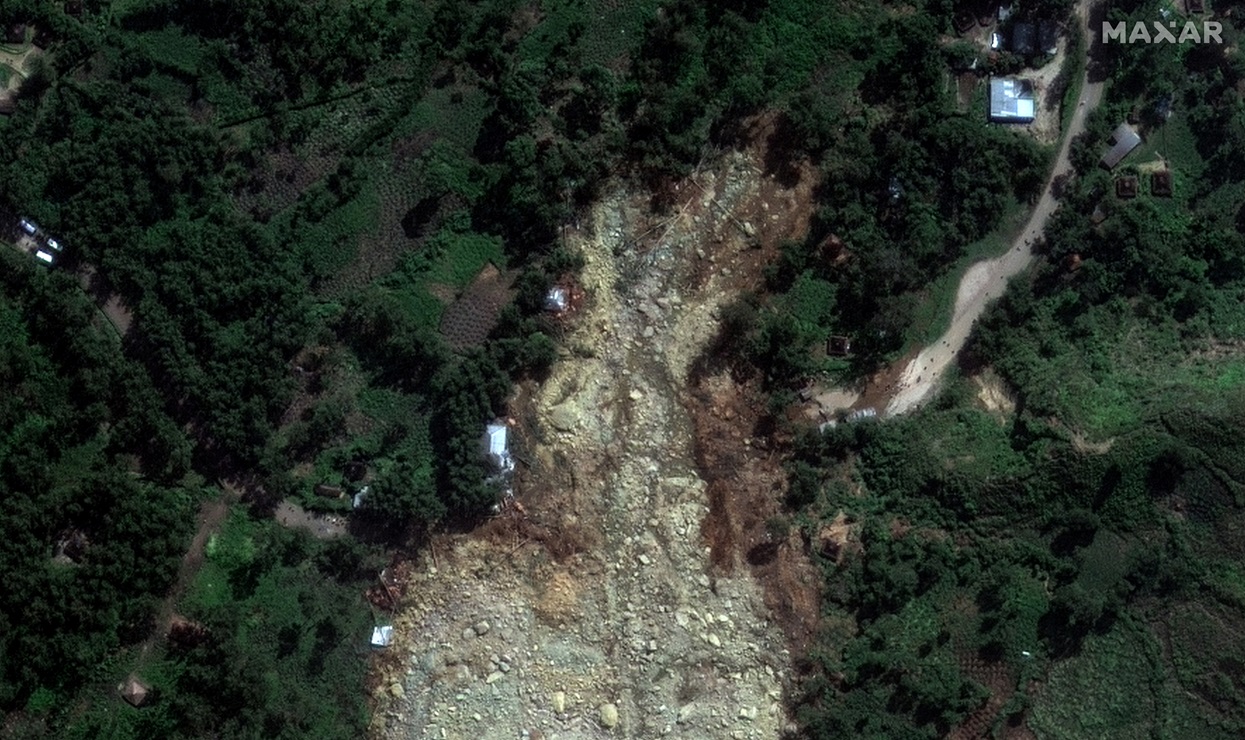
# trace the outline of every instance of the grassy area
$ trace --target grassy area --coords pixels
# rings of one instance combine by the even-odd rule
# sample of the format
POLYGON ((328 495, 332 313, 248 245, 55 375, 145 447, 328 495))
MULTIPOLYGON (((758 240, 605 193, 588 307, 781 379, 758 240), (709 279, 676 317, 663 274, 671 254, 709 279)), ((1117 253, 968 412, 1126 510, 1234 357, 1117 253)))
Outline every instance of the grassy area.
POLYGON ((1002 217, 999 228, 966 248, 965 254, 937 279, 926 287, 924 299, 916 310, 907 335, 904 352, 915 346, 920 347, 936 341, 949 327, 960 282, 967 270, 975 263, 1005 254, 1016 237, 1022 233, 1030 215, 1030 207, 1013 200, 1002 217))
POLYGON ((1173 200, 1183 205, 1195 189, 1189 186, 1205 174, 1207 165, 1197 149, 1197 135, 1190 127, 1186 113, 1177 108, 1163 125, 1149 132, 1143 142, 1128 158, 1125 163, 1134 166, 1150 162, 1165 161, 1174 172, 1173 187, 1173 200))
POLYGON ((356 584, 343 584, 323 572, 350 562, 329 563, 327 559, 344 557, 327 545, 313 541, 305 533, 282 530, 272 521, 255 521, 235 509, 220 532, 209 541, 206 560, 181 607, 183 614, 208 632, 208 643, 173 644, 143 667, 140 679, 152 688, 154 699, 138 710, 116 698, 114 685, 126 676, 133 656, 121 653, 100 668, 100 690, 78 712, 62 736, 69 738, 169 737, 171 727, 193 726, 207 715, 225 712, 225 735, 262 713, 282 728, 281 737, 355 738, 367 724, 363 682, 367 664, 356 657, 367 648, 372 619, 356 584), (212 687, 214 704, 209 707, 188 701, 187 686, 212 687))
POLYGON ((202 42, 197 36, 186 35, 178 26, 168 26, 164 28, 136 35, 132 38, 155 63, 173 71, 189 76, 197 74, 203 65, 205 54, 202 42))
POLYGON ((1159 709, 1151 664, 1152 652, 1157 649, 1148 633, 1135 627, 1119 624, 1107 634, 1087 637, 1080 655, 1055 665, 1035 701, 1029 725, 1041 737, 1056 739, 1065 738, 1135 738, 1151 736, 1159 709))
POLYGON ((1086 58, 1086 40, 1079 24, 1069 24, 1068 52, 1061 69, 1061 75, 1066 76, 1069 82, 1062 99, 1060 130, 1064 133, 1069 129, 1072 117, 1077 109, 1081 92, 1083 87, 1086 58))

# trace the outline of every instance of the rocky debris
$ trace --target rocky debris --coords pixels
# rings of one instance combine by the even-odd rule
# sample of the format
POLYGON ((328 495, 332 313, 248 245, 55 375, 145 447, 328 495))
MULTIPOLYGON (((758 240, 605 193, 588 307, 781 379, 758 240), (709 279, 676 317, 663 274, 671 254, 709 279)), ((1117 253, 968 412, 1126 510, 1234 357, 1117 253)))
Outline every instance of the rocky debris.
POLYGON ((599 711, 599 720, 601 725, 607 729, 611 729, 617 726, 619 721, 619 716, 617 706, 612 703, 605 703, 600 706, 599 711))
POLYGON ((586 262, 580 278, 589 297, 563 344, 574 349, 560 360, 543 383, 522 389, 513 414, 524 422, 531 462, 518 483, 529 521, 576 544, 558 554, 514 536, 448 536, 411 576, 402 608, 393 618, 402 672, 381 682, 401 681, 405 694, 377 697, 374 736, 387 739, 478 738, 774 738, 787 724, 780 705, 788 662, 782 635, 770 620, 758 587, 745 570, 709 577, 709 554, 700 532, 709 504, 693 453, 693 426, 682 401, 689 367, 714 335, 718 308, 730 297, 714 273, 694 293, 679 293, 698 255, 727 264, 748 245, 725 213, 754 187, 738 179, 743 166, 731 162, 720 175, 702 176, 700 183, 719 208, 700 207, 700 233, 726 233, 726 242, 706 252, 707 241, 678 225, 647 252, 623 247, 623 233, 636 233, 633 205, 617 197, 598 206, 590 236, 580 243, 586 262))
POLYGON ((564 432, 570 432, 574 430, 578 416, 573 409, 564 404, 551 409, 548 417, 552 426, 559 431, 564 432))

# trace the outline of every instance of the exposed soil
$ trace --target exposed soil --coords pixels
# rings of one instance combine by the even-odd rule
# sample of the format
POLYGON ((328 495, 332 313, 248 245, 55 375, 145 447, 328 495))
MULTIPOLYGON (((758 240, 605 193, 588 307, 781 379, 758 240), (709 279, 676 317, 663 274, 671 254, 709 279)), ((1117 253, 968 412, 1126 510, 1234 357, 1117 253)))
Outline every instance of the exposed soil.
POLYGON ((496 325, 502 309, 511 298, 512 293, 510 286, 515 277, 515 273, 502 273, 495 265, 487 264, 458 299, 446 308, 441 321, 440 330, 450 346, 459 351, 481 344, 496 325))
POLYGON ((241 491, 233 482, 224 482, 222 486, 223 493, 217 498, 203 502, 196 518, 198 526, 189 546, 180 563, 177 578, 173 587, 162 602, 156 621, 156 627, 152 634, 141 646, 135 672, 140 671, 153 648, 167 638, 175 616, 176 605, 198 573, 204 559, 206 546, 210 538, 219 528, 228 514, 230 505, 241 499, 241 491))
POLYGON ((307 530, 312 536, 318 539, 331 539, 347 533, 347 524, 344 517, 311 513, 292 501, 283 500, 277 504, 274 514, 276 521, 283 526, 290 528, 299 528, 307 530))
POLYGON ((77 278, 84 291, 93 299, 103 314, 121 337, 125 337, 133 323, 133 312, 125 303, 119 294, 115 291, 101 279, 93 265, 83 264, 77 272, 77 278))
MULTIPOLYGON (((543 383, 520 386, 510 406, 518 425, 514 447, 521 466, 516 482, 518 503, 470 535, 438 537, 412 570, 399 611, 393 616, 396 641, 377 665, 374 734, 380 737, 775 737, 790 727, 781 702, 789 681, 790 647, 805 647, 816 624, 819 580, 791 526, 778 518, 785 481, 759 394, 749 381, 701 359, 716 333, 717 311, 741 289, 758 288, 761 269, 783 239, 801 236, 811 211, 811 167, 766 172, 764 143, 750 152, 730 155, 672 187, 667 214, 654 216, 648 195, 619 192, 601 202, 582 231, 568 231, 567 241, 586 257, 581 279, 586 298, 569 319, 562 358, 543 383)), ((774 122, 760 120, 755 131, 765 144, 774 122)))
POLYGON ((991 368, 987 368, 981 372, 973 376, 972 380, 977 389, 976 397, 981 405, 988 411, 995 412, 1006 418, 1016 411, 1016 402, 1002 378, 991 368))

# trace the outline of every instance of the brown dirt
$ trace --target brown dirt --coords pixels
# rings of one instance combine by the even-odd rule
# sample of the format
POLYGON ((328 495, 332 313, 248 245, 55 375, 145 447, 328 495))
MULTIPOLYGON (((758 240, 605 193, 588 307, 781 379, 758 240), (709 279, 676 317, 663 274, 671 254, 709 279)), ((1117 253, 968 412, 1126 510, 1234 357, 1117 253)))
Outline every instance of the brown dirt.
POLYGON ((785 516, 783 505, 786 483, 782 450, 787 440, 780 434, 771 435, 774 422, 763 413, 764 399, 753 383, 739 384, 726 372, 700 377, 693 381, 689 406, 696 428, 696 452, 699 471, 706 483, 711 510, 701 525, 701 534, 711 548, 711 561, 717 571, 728 574, 746 562, 764 591, 766 605, 787 636, 792 652, 801 656, 810 645, 816 629, 820 603, 820 577, 804 551, 801 540, 785 516))
POLYGON ((90 295, 103 314, 113 326, 119 335, 123 337, 127 334, 133 322, 133 313, 118 294, 102 283, 97 276, 94 266, 85 263, 77 273, 78 280, 84 291, 90 295))
POLYGON ((761 146, 721 158, 673 187, 669 210, 655 213, 648 195, 618 192, 602 201, 582 229, 568 230, 567 242, 586 256, 581 281, 586 299, 565 328, 562 356, 544 382, 520 385, 509 407, 516 420, 517 507, 504 511, 472 534, 438 537, 407 584, 407 597, 394 615, 396 642, 374 675, 376 735, 396 739, 433 736, 500 738, 535 732, 563 737, 775 737, 790 727, 780 701, 789 684, 790 646, 806 646, 817 621, 819 581, 799 537, 777 517, 783 498, 782 451, 761 440, 768 435, 760 396, 748 382, 697 361, 714 338, 717 312, 739 290, 756 290, 782 239, 803 236, 812 207, 797 201, 814 188, 809 165, 767 173, 761 146), (617 710, 618 727, 606 728, 601 709, 617 710), (706 435, 730 435, 709 445, 706 435))
POLYGON ((346 520, 340 516, 315 514, 307 511, 297 504, 290 501, 282 501, 277 505, 274 515, 277 522, 288 528, 299 528, 307 530, 312 536, 318 539, 330 539, 347 534, 346 520))
MULTIPOLYGON (((703 361, 690 375, 687 407, 695 424, 697 469, 706 484, 711 509, 701 525, 701 533, 711 550, 711 561, 717 571, 728 574, 745 562, 763 589, 766 606, 787 637, 792 653, 802 655, 812 642, 820 609, 820 578, 793 529, 774 520, 782 516, 787 477, 782 466, 787 440, 765 411, 765 400, 754 382, 739 382, 727 371, 710 372, 703 361)), ((705 235, 696 266, 696 286, 701 288, 711 275, 717 278, 717 289, 732 295, 763 289, 763 268, 777 259, 782 242, 806 238, 815 208, 816 169, 809 160, 788 158, 781 114, 767 113, 752 120, 744 126, 749 144, 744 155, 758 177, 756 189, 728 209, 693 176, 675 187, 676 192, 692 191, 702 197, 688 201, 683 218, 691 221, 692 229, 705 235), (745 250, 731 249, 723 230, 734 230, 752 246, 745 250)))
POLYGON ((162 602, 156 621, 156 627, 152 634, 141 646, 134 671, 140 671, 153 648, 167 637, 176 615, 176 606, 197 574, 204 560, 206 546, 210 538, 219 528, 228 514, 230 505, 241 499, 241 490, 235 482, 228 481, 221 484, 222 494, 214 499, 203 502, 196 518, 198 527, 179 566, 178 575, 173 587, 162 602))
POLYGON ((997 661, 986 661, 973 655, 961 660, 961 668, 966 677, 984 686, 991 693, 986 703, 967 717, 962 724, 952 730, 948 735, 948 740, 973 740, 992 737, 990 731, 1000 712, 1014 694, 1016 683, 1016 675, 1005 663, 997 661))
POLYGON ((503 273, 491 264, 487 264, 458 299, 445 309, 439 329, 451 347, 460 351, 481 344, 496 325, 502 308, 510 301, 512 294, 510 286, 516 276, 513 272, 503 273))
POLYGON ((977 389, 977 398, 982 407, 991 412, 998 414, 1005 419, 1016 411, 1016 402, 1002 378, 991 368, 987 368, 971 378, 977 389))

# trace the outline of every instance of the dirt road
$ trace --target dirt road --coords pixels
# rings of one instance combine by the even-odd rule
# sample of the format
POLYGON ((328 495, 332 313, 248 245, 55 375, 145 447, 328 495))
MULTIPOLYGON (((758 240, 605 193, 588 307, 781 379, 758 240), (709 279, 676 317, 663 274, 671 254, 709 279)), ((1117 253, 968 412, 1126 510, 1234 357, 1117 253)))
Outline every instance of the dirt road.
MULTIPOLYGON (((1057 204, 1053 191, 1058 178, 1071 172, 1069 153, 1071 141, 1084 131, 1087 117, 1100 101, 1104 83, 1091 80, 1088 64, 1082 82, 1082 92, 1068 130, 1064 137, 1053 169, 1040 199, 1022 233, 1016 238, 1007 254, 975 264, 966 272, 960 283, 950 326, 939 339, 921 351, 905 368, 896 392, 885 409, 886 417, 908 412, 927 400, 938 385, 952 361, 965 344, 974 323, 990 302, 1003 294, 1009 279, 1026 269, 1036 257, 1033 250, 1057 204)), ((1085 0, 1078 5, 1078 14, 1086 28, 1091 47, 1095 42, 1095 30, 1090 26, 1091 4, 1085 0)))
POLYGON ((241 490, 233 481, 221 482, 222 493, 219 497, 202 502, 196 520, 198 526, 189 546, 180 563, 177 578, 173 587, 162 602, 156 621, 156 627, 140 648, 134 671, 138 672, 145 667, 153 649, 167 637, 178 603, 188 590, 204 561, 206 547, 210 537, 216 533, 228 515, 230 506, 241 499, 241 490))

